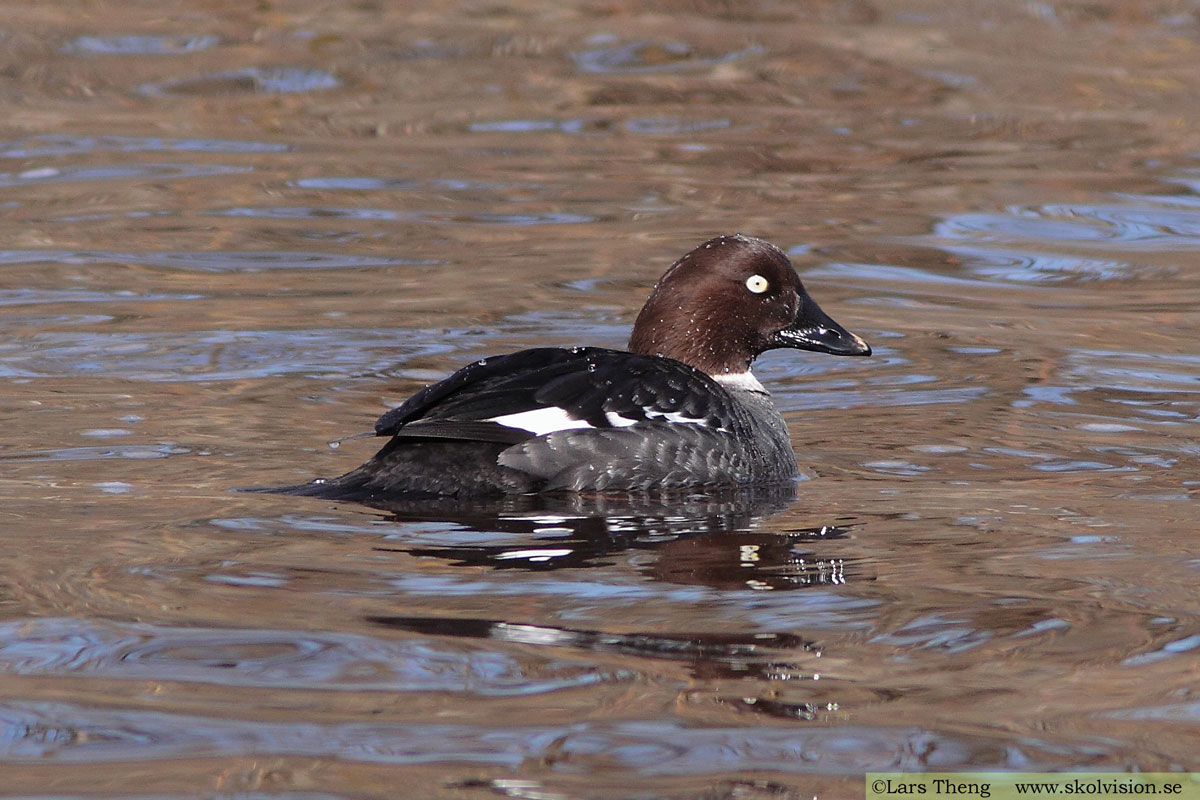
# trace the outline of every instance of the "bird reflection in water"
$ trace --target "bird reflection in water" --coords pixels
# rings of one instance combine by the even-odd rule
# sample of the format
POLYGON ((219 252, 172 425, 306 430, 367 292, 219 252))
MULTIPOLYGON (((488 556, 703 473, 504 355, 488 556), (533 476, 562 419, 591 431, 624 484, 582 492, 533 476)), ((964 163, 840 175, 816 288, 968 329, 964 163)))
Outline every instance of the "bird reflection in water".
POLYGON ((762 487, 668 496, 642 496, 528 495, 466 500, 448 498, 410 502, 370 502, 373 507, 388 512, 392 522, 452 522, 467 531, 520 535, 523 543, 451 544, 442 546, 380 547, 375 549, 443 559, 455 565, 541 571, 608 566, 624 551, 653 551, 658 557, 652 563, 636 566, 651 578, 677 584, 703 585, 722 590, 788 590, 845 584, 854 567, 846 559, 821 556, 818 548, 821 541, 844 538, 853 525, 843 518, 812 527, 779 528, 761 524, 766 516, 785 510, 795 499, 795 486, 790 484, 778 487, 762 487))
MULTIPOLYGON (((634 551, 654 552, 655 559, 633 560, 633 566, 651 579, 675 584, 700 585, 723 591, 780 591, 840 586, 855 577, 854 560, 820 555, 821 542, 847 537, 853 525, 843 518, 813 527, 779 528, 766 518, 787 508, 795 499, 794 485, 784 487, 665 497, 516 496, 487 500, 453 500, 413 503, 371 503, 399 523, 450 521, 469 531, 510 534, 521 537, 521 543, 448 544, 444 546, 378 547, 374 549, 443 560, 457 566, 536 571, 594 568, 615 564, 622 553, 634 551)), ((483 639, 521 645, 569 648, 688 663, 688 671, 696 679, 752 679, 769 682, 814 680, 821 651, 817 644, 793 632, 617 632, 497 619, 374 615, 367 622, 419 635, 483 639)), ((801 720, 814 718, 816 707, 806 702, 788 702, 766 697, 748 698, 740 696, 721 699, 750 712, 801 720)))

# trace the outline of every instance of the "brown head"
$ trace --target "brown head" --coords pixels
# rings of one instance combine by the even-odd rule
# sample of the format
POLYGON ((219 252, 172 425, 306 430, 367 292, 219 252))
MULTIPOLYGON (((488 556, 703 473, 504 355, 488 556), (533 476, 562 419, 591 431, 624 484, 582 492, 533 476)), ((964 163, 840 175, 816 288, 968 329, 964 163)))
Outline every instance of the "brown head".
POLYGON ((841 355, 865 356, 871 353, 869 345, 831 319, 807 293, 789 259, 779 248, 761 239, 737 235, 712 238, 675 262, 656 284, 635 323, 629 345, 631 352, 674 358, 715 376, 747 372, 753 359, 768 349, 785 347, 841 355))

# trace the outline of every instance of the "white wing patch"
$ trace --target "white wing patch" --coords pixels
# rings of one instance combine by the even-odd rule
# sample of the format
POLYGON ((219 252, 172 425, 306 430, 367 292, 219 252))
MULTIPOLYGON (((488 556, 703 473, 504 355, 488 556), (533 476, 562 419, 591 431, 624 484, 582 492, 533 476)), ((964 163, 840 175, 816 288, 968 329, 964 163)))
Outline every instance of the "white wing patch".
MULTIPOLYGON (((554 405, 527 411, 494 417, 486 420, 502 425, 527 431, 537 436, 545 435, 564 430, 594 428, 586 421, 573 418, 563 409, 554 405)), ((691 417, 679 412, 662 412, 649 409, 645 409, 647 420, 659 420, 677 424, 698 425, 708 425, 707 419, 691 417)), ((638 424, 640 420, 629 418, 613 411, 605 411, 605 418, 612 427, 617 428, 629 427, 638 424)))
MULTIPOLYGON (((708 419, 691 417, 679 412, 663 412, 645 408, 643 410, 648 420, 664 420, 671 423, 681 424, 708 425, 708 419)), ((616 427, 626 427, 637 424, 639 420, 627 418, 615 412, 609 411, 605 415, 610 424, 616 427)))
POLYGON ((593 427, 587 421, 574 419, 564 409, 554 406, 549 406, 526 411, 494 417, 487 420, 508 427, 522 429, 539 436, 563 430, 593 427))
POLYGON ((705 419, 689 417, 678 412, 660 412, 649 409, 644 410, 649 419, 664 419, 669 422, 680 424, 691 424, 704 425, 708 423, 705 419))

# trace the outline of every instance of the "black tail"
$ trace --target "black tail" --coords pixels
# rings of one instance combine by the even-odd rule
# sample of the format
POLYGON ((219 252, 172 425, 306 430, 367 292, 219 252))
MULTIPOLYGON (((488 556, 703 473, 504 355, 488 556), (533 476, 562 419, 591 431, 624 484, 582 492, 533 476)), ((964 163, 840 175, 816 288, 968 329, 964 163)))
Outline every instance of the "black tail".
POLYGON ((242 492, 266 493, 320 498, 334 500, 347 500, 360 501, 372 499, 378 495, 378 486, 371 486, 373 474, 360 467, 337 478, 329 479, 318 478, 303 484, 278 487, 257 487, 241 488, 236 491, 242 492))
POLYGON ((248 490, 291 495, 364 502, 392 499, 414 499, 438 497, 477 497, 536 492, 544 486, 545 480, 498 464, 498 456, 509 444, 505 442, 467 442, 451 440, 417 440, 395 437, 370 459, 352 471, 333 479, 320 479, 300 485, 248 490))

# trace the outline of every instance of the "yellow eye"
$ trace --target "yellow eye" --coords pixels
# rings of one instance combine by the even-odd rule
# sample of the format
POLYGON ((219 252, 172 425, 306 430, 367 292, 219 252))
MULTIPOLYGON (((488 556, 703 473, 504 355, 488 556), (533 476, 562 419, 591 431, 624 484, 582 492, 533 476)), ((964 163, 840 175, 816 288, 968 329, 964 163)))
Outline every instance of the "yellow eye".
POLYGON ((756 294, 761 294, 767 291, 769 287, 769 283, 765 277, 755 274, 746 279, 745 285, 750 291, 756 294))

